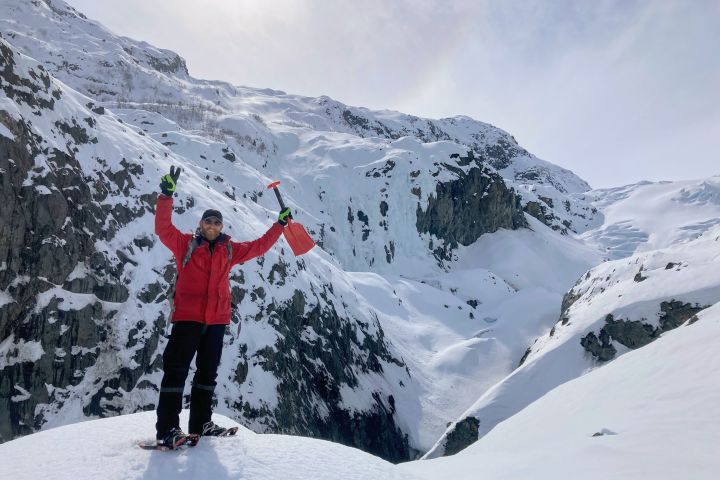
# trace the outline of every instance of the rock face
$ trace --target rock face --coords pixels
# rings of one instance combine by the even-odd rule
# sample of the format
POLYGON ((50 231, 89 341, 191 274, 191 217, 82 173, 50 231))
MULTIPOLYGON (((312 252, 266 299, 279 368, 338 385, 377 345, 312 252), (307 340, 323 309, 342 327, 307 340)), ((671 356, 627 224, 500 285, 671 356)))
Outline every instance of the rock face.
MULTIPOLYGON (((351 108, 322 96, 319 102, 325 109, 325 114, 341 126, 358 135, 365 137, 378 136, 394 140, 406 136, 411 136, 425 142, 451 141, 464 146, 476 155, 477 159, 496 170, 509 186, 515 187, 525 211, 560 233, 579 232, 598 222, 598 211, 584 197, 583 193, 590 189, 589 185, 568 171, 536 158, 518 144, 512 135, 489 125, 464 117, 459 117, 431 120, 408 116, 386 118, 363 109, 351 108)), ((470 162, 476 159, 470 155, 465 159, 470 162)))
POLYGON ((614 341, 630 349, 635 349, 647 345, 660 337, 662 333, 676 328, 688 321, 692 322, 696 314, 709 306, 694 305, 675 300, 667 302, 661 302, 660 307, 661 314, 658 327, 636 320, 616 320, 610 313, 605 319, 606 324, 602 327, 597 335, 593 332, 590 332, 580 340, 581 346, 589 353, 600 361, 609 361, 615 357, 617 350, 611 343, 614 341))
POLYGON ((406 435, 398 428, 393 417, 395 409, 393 396, 377 391, 372 393, 372 407, 360 412, 340 407, 343 401, 341 389, 360 389, 358 372, 383 375, 383 363, 392 363, 404 369, 404 363, 391 354, 379 324, 370 325, 359 322, 355 323, 341 317, 332 305, 332 288, 329 284, 318 295, 326 304, 309 307, 304 292, 296 290, 289 302, 272 309, 268 312, 281 337, 274 346, 263 349, 256 357, 260 366, 278 378, 279 403, 272 415, 273 431, 324 438, 359 448, 394 462, 405 461, 412 458, 406 435), (323 417, 318 410, 318 405, 325 405, 329 410, 323 417))
POLYGON ((435 194, 430 196, 427 208, 423 211, 418 205, 416 225, 419 233, 428 233, 444 241, 443 245, 431 249, 439 260, 449 260, 453 249, 460 245, 467 246, 476 241, 482 234, 494 232, 501 228, 512 229, 527 227, 527 223, 523 215, 520 199, 512 190, 507 187, 500 176, 487 170, 478 167, 470 169, 467 174, 458 169, 459 179, 450 182, 437 184, 435 194))
MULTIPOLYGON (((12 299, 0 305, 0 337, 8 348, 0 359, 0 401, 3 405, 0 421, 0 440, 7 440, 41 427, 45 418, 35 410, 39 404, 63 403, 62 390, 79 385, 86 370, 96 364, 99 351, 109 348, 110 324, 113 314, 110 304, 126 302, 129 292, 122 280, 123 263, 114 265, 95 248, 95 240, 110 240, 118 228, 138 216, 140 212, 101 204, 97 201, 113 189, 109 180, 89 181, 73 152, 76 146, 93 141, 85 129, 72 118, 69 123, 55 121, 56 132, 69 140, 65 150, 52 146, 33 130, 30 122, 1 111, 0 122, 14 137, 0 135, 0 168, 2 183, 0 194, 0 260, 0 288, 12 299), (68 298, 62 292, 78 295, 68 298)), ((41 65, 27 69, 17 64, 16 55, 6 43, 0 41, 0 67, 3 91, 6 97, 21 106, 51 113, 63 96, 41 65)), ((85 408, 87 414, 98 414, 92 403, 85 408)))
POLYGON ((457 453, 478 440, 478 436, 479 420, 474 417, 467 417, 461 421, 456 423, 455 428, 449 433, 447 435, 445 447, 445 456, 453 455, 457 453))

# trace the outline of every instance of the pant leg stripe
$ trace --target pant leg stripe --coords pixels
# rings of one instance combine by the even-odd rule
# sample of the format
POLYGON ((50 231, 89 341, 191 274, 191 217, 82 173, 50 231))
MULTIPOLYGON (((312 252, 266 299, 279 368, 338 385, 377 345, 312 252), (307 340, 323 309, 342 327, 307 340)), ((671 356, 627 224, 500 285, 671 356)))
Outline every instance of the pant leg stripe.
POLYGON ((215 387, 216 386, 205 385, 197 383, 193 383, 193 388, 196 388, 208 391, 214 391, 215 387))
POLYGON ((167 387, 161 387, 160 392, 161 393, 178 393, 182 394, 184 390, 184 388, 180 387, 179 388, 167 387))

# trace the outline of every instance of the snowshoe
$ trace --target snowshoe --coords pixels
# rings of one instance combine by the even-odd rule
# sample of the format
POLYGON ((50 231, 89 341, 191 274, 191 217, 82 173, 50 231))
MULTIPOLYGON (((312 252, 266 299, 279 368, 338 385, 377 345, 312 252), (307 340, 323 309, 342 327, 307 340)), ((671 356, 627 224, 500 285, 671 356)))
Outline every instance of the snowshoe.
POLYGON ((140 443, 139 446, 144 449, 149 450, 158 450, 163 451, 174 450, 184 446, 195 446, 198 441, 198 434, 185 434, 181 429, 176 427, 171 429, 164 437, 157 439, 155 444, 149 443, 140 443))
POLYGON ((238 427, 225 428, 217 425, 210 421, 203 425, 201 436, 215 436, 222 437, 235 435, 238 431, 238 427))

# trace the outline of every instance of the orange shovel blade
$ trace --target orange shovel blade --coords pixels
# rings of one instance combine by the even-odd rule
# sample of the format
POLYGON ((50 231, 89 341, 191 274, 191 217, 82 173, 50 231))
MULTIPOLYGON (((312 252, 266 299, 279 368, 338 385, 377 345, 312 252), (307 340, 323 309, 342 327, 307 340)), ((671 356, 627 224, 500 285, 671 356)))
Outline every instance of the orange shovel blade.
POLYGON ((288 223, 283 232, 284 236, 295 256, 299 256, 306 253, 314 247, 315 243, 301 224, 293 222, 292 220, 288 219, 288 223))

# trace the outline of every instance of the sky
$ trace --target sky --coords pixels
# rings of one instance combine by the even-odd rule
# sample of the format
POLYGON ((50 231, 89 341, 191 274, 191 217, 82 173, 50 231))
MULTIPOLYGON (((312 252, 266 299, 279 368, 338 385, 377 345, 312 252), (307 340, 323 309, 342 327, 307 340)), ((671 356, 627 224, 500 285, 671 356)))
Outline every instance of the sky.
POLYGON ((720 0, 329 0, 68 0, 75 8, 119 34, 175 51, 186 59, 191 76, 309 96, 327 95, 349 105, 395 110, 433 119, 464 114, 509 131, 523 147, 539 157, 574 171, 596 188, 618 186, 639 181, 694 179, 720 174, 720 26, 720 0))

